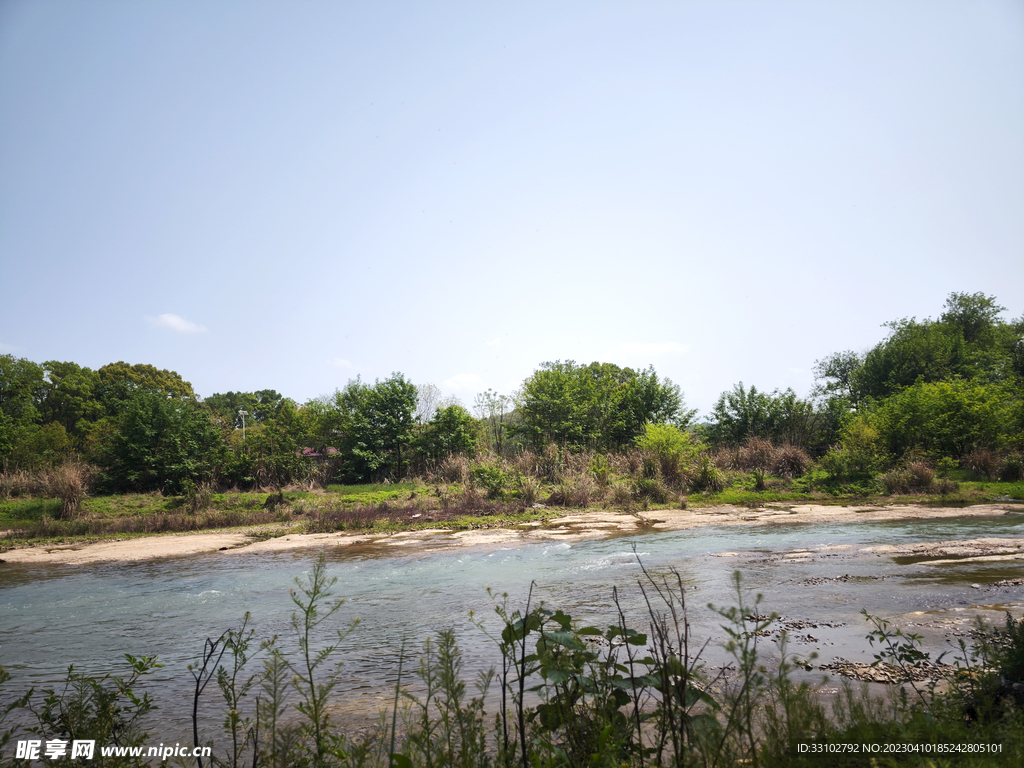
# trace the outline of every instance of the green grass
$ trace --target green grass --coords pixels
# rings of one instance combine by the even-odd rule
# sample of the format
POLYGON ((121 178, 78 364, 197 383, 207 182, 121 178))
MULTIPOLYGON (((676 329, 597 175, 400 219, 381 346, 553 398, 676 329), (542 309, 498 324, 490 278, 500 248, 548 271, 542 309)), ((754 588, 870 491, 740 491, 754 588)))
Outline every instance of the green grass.
POLYGON ((413 483, 341 485, 334 484, 326 486, 326 493, 344 503, 363 504, 378 504, 385 501, 402 500, 411 498, 415 494, 420 494, 426 490, 423 486, 413 483))
MULTIPOLYGON (((516 526, 532 522, 545 522, 566 513, 582 511, 554 506, 482 513, 444 512, 434 488, 414 483, 327 486, 326 492, 287 491, 284 496, 292 505, 274 510, 265 509, 268 493, 236 492, 212 494, 208 508, 192 511, 186 498, 149 493, 90 497, 84 500, 77 518, 58 521, 60 503, 57 499, 17 498, 0 502, 0 532, 11 531, 0 540, 5 547, 33 543, 82 541, 159 533, 264 526, 267 536, 276 535, 278 527, 268 523, 289 524, 287 530, 316 530, 313 519, 317 507, 339 510, 365 510, 348 521, 340 517, 331 530, 358 530, 385 533, 432 528, 462 530, 516 526), (389 504, 395 512, 369 510, 389 504), (423 517, 414 514, 413 506, 422 507, 423 517)), ((768 477, 765 491, 754 490, 754 476, 737 472, 728 474, 729 486, 718 493, 688 493, 688 508, 723 506, 757 506, 767 503, 869 504, 876 505, 907 504, 946 506, 977 504, 1008 499, 1024 499, 1024 483, 962 479, 954 473, 960 489, 950 494, 882 496, 872 482, 826 492, 814 478, 801 478, 790 481, 768 477)), ((458 503, 462 488, 453 485, 447 497, 451 503, 458 503)), ((544 485, 538 498, 543 502, 556 486, 544 485)), ((649 505, 654 509, 679 507, 679 501, 649 505)), ((591 509, 610 508, 606 501, 592 504, 591 509)), ((509 491, 505 497, 512 502, 518 494, 509 491)))

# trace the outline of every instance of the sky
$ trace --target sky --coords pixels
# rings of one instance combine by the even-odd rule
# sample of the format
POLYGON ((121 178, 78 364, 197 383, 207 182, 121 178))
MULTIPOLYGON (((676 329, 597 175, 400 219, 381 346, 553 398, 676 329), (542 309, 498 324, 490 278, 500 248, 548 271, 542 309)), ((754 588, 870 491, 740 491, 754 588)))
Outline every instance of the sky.
POLYGON ((471 406, 477 391, 513 392, 542 362, 561 359, 654 368, 681 386, 688 406, 706 415, 720 394, 737 383, 809 393, 815 361, 840 350, 865 351, 885 337, 884 321, 938 316, 950 291, 995 295, 1009 319, 1024 315, 1024 1, 900 2, 249 2, 0 0, 0 352, 37 361, 68 360, 94 368, 120 360, 176 370, 201 394, 272 388, 300 402, 331 392, 357 376, 369 382, 400 372, 416 384, 432 383, 471 406))

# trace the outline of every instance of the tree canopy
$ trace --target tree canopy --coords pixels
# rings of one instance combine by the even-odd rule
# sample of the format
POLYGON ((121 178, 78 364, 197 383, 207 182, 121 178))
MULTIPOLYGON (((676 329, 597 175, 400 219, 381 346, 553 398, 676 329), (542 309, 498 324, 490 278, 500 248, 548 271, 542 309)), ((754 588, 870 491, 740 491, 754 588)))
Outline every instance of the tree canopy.
POLYGON ((672 423, 682 426, 689 422, 695 412, 684 410, 680 388, 667 379, 660 380, 652 367, 639 372, 608 363, 577 364, 573 361, 546 362, 526 380, 517 401, 520 423, 514 425, 514 433, 523 437, 526 442, 538 448, 553 442, 575 449, 613 450, 631 444, 648 423, 672 423))

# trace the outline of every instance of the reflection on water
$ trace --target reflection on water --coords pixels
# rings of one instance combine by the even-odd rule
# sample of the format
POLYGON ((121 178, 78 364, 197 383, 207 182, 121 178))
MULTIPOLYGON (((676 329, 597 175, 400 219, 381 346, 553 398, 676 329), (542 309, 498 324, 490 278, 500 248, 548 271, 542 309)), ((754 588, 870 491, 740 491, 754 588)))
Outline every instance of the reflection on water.
MULTIPOLYGON (((333 591, 348 601, 337 615, 339 628, 358 616, 362 623, 344 644, 345 709, 373 712, 387 697, 387 683, 393 683, 402 644, 414 649, 435 630, 454 626, 465 653, 467 679, 497 660, 490 640, 474 625, 469 612, 493 631, 498 630, 487 589, 508 594, 511 607, 523 604, 531 581, 537 582, 536 596, 585 622, 613 622, 612 586, 619 588, 623 608, 635 627, 644 628, 646 612, 635 581, 641 576, 633 547, 653 574, 664 575, 673 567, 683 575, 696 636, 721 636, 721 620, 706 606, 735 604, 731 572, 741 570, 746 591, 764 594, 762 608, 792 619, 827 621, 844 626, 815 629, 801 650, 870 661, 860 609, 887 616, 914 611, 951 611, 984 602, 976 586, 1022 576, 1022 565, 1003 562, 970 562, 931 566, 924 562, 902 563, 888 557, 857 554, 841 547, 1024 535, 1024 516, 999 517, 812 525, 804 524, 708 528, 674 532, 652 532, 572 543, 545 541, 489 549, 426 545, 415 550, 385 546, 328 549, 329 573, 338 579, 333 591)), ((249 610, 259 638, 279 635, 285 649, 294 649, 289 588, 309 571, 317 550, 271 553, 227 552, 129 563, 76 566, 0 565, 0 661, 12 674, 12 691, 56 682, 70 662, 89 674, 124 673, 122 654, 157 655, 165 665, 151 679, 169 719, 184 722, 191 680, 185 666, 199 655, 206 637, 217 637, 249 610)), ((1018 599, 1015 594, 991 594, 990 604, 1018 599)))

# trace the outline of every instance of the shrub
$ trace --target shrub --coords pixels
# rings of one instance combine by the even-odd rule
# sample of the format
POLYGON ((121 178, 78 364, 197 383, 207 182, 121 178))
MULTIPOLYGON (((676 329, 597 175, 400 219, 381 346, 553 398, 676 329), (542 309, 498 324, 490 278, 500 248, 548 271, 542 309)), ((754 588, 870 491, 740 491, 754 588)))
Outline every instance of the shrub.
POLYGON ((967 455, 964 459, 964 465, 968 470, 988 480, 994 480, 998 476, 1001 466, 1001 461, 998 453, 994 450, 990 448, 977 448, 967 455))
POLYGON ((647 424, 643 433, 636 440, 637 445, 646 455, 645 474, 648 478, 657 475, 647 466, 652 460, 656 462, 661 478, 666 482, 678 487, 685 485, 690 479, 689 467, 696 461, 701 445, 693 440, 690 434, 674 426, 667 424, 647 424))
POLYGON ((657 478, 640 477, 634 480, 632 492, 634 498, 638 501, 650 503, 666 503, 669 499, 670 493, 664 482, 657 478))
POLYGON ((999 480, 1006 482, 1016 482, 1024 480, 1024 458, 1019 454, 1012 454, 1003 459, 999 473, 999 480))
POLYGON ((707 454, 701 456, 697 471, 692 481, 694 489, 709 492, 715 492, 723 490, 727 484, 724 475, 707 454))
POLYGON ((632 506, 633 498, 633 489, 625 483, 620 482, 612 485, 610 489, 610 502, 616 507, 627 509, 632 506))
POLYGON ((476 465, 471 468, 470 475, 472 482, 485 490, 489 499, 502 498, 510 479, 497 463, 476 465))
POLYGON ((518 480, 519 492, 520 498, 526 506, 532 506, 540 499, 541 488, 540 482, 530 475, 519 475, 518 480))
POLYGON ((776 448, 770 440, 759 437, 750 437, 737 453, 738 468, 749 471, 757 469, 763 472, 772 472, 776 462, 776 448))
POLYGON ((95 468, 76 459, 70 459, 50 472, 52 489, 56 496, 60 497, 61 503, 59 518, 64 519, 70 518, 78 512, 82 500, 88 496, 88 489, 96 474, 95 468))
POLYGON ((568 507, 586 507, 600 495, 596 482, 589 473, 580 473, 563 478, 555 488, 547 500, 549 504, 568 507))
POLYGON ((800 447, 789 444, 785 444, 776 448, 773 473, 780 477, 787 478, 799 477, 806 473, 811 463, 810 455, 800 447))
POLYGON ((886 473, 879 475, 878 479, 887 495, 922 493, 938 493, 943 495, 954 492, 959 488, 958 484, 951 480, 947 479, 936 480, 933 469, 925 462, 919 460, 908 462, 905 466, 896 468, 886 473))
POLYGON ((465 455, 450 455, 443 459, 432 472, 427 473, 431 482, 456 483, 464 485, 468 484, 470 476, 470 461, 465 455))

